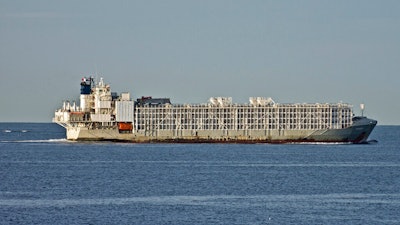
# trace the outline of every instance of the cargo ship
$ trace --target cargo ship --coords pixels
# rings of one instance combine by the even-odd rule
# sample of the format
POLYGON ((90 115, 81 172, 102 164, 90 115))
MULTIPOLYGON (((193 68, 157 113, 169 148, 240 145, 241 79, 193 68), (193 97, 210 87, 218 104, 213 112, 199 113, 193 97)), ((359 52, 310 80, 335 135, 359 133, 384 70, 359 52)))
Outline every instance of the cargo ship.
POLYGON ((344 103, 284 103, 286 104, 276 103, 273 99, 265 97, 250 97, 248 103, 233 103, 231 97, 211 97, 207 103, 197 104, 175 104, 168 98, 141 97, 134 100, 127 91, 119 94, 111 91, 110 85, 106 84, 102 78, 96 82, 93 77, 84 77, 80 83, 80 94, 79 105, 75 102, 65 101, 60 109, 56 110, 53 121, 66 129, 67 140, 81 141, 118 141, 138 143, 287 143, 321 142, 348 143, 367 143, 370 134, 378 122, 363 116, 354 116, 352 105, 344 103))

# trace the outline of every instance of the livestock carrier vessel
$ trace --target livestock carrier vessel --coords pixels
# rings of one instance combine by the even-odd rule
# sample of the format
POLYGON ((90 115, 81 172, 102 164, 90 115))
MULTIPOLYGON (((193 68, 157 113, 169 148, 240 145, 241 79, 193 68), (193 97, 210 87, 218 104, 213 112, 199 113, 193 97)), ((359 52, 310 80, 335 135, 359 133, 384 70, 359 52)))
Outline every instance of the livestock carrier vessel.
POLYGON ((53 121, 66 129, 67 140, 122 141, 140 143, 156 142, 177 143, 277 143, 300 142, 321 142, 366 143, 369 136, 376 125, 377 121, 361 116, 354 116, 352 106, 344 103, 316 103, 312 104, 304 103, 281 104, 274 101, 270 98, 260 97, 250 97, 248 103, 239 104, 233 103, 231 97, 211 97, 207 103, 199 104, 172 104, 169 98, 162 98, 142 97, 135 100, 126 92, 119 95, 111 91, 110 86, 101 79, 96 83, 93 77, 82 78, 79 105, 74 102, 66 101, 60 109, 56 110, 53 121))

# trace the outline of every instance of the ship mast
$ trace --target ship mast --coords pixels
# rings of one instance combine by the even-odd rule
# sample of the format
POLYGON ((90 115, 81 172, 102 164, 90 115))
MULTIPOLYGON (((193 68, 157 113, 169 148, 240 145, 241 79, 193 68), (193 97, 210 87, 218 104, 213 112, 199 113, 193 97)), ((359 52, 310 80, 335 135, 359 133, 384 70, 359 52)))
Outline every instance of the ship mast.
POLYGON ((365 106, 365 105, 363 102, 361 105, 360 103, 361 113, 362 118, 363 117, 365 106))

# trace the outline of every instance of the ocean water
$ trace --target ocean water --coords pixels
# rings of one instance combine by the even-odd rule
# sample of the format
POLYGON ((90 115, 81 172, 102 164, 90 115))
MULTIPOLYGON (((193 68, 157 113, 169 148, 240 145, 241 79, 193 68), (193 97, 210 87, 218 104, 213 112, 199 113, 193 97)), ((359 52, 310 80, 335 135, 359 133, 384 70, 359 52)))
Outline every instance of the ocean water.
POLYGON ((346 144, 243 144, 144 144, 84 142, 70 142, 65 140, 64 129, 54 124, 42 123, 0 123, 0 224, 283 224, 400 224, 400 126, 377 126, 370 138, 379 141, 375 144, 358 145, 346 144))

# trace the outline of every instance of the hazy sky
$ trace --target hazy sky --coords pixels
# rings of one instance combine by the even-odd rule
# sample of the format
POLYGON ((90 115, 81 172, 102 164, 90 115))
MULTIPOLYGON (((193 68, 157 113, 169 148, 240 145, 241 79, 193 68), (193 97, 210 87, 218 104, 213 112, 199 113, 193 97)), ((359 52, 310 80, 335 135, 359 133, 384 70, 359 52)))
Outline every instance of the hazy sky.
POLYGON ((0 122, 50 122, 55 109, 61 106, 63 100, 79 98, 79 84, 82 76, 97 74, 108 82, 114 92, 128 91, 136 98, 142 96, 170 97, 173 103, 204 103, 212 96, 232 96, 234 102, 241 103, 248 102, 248 97, 255 96, 271 97, 277 102, 344 102, 353 104, 355 113, 360 114, 359 103, 366 103, 365 115, 378 120, 380 124, 400 124, 400 1, 376 0, 325 0, 304 1, 232 0, 167 0, 119 1, 87 0, 66 1, 46 0, 27 1, 15 0, 0 0, 0 122))

